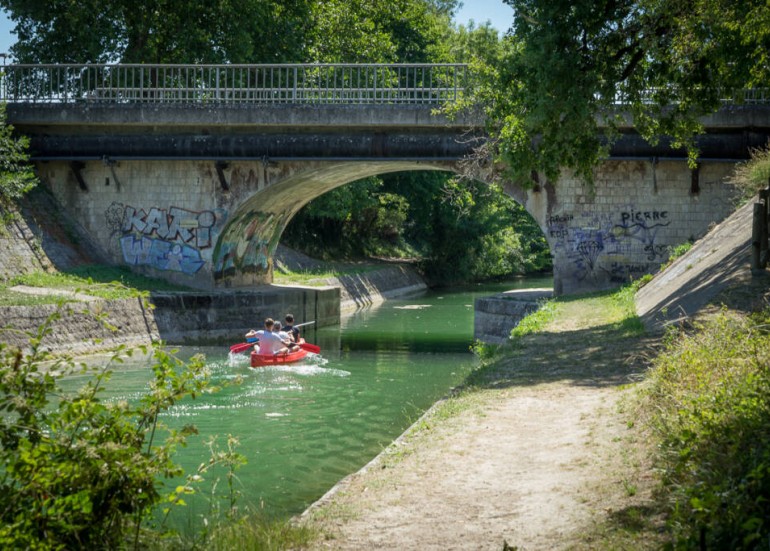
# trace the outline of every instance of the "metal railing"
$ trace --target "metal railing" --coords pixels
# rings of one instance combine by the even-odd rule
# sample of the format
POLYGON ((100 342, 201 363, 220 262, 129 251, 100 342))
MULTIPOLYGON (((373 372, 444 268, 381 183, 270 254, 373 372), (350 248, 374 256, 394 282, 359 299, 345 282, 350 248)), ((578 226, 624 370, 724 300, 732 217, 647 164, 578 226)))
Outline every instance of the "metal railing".
POLYGON ((68 65, 16 64, 4 66, 0 88, 0 99, 7 102, 40 103, 101 102, 118 103, 173 103, 190 104, 213 103, 241 104, 266 103, 319 104, 373 104, 377 103, 440 104, 457 100, 466 88, 469 75, 465 64, 303 64, 259 65, 188 65, 102 64, 68 65))

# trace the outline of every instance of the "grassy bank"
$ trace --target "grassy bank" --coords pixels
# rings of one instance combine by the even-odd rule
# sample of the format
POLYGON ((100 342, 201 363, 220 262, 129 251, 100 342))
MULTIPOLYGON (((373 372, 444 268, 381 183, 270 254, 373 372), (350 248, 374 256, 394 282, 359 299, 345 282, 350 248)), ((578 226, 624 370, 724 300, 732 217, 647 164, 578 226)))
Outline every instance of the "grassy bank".
POLYGON ((124 299, 147 294, 152 291, 191 291, 186 287, 172 284, 165 281, 136 274, 126 268, 100 265, 86 265, 64 272, 33 272, 15 277, 0 286, 0 306, 54 304, 63 301, 78 301, 74 293, 110 300, 124 299), (14 286, 22 286, 54 290, 51 294, 34 295, 13 290, 14 286))

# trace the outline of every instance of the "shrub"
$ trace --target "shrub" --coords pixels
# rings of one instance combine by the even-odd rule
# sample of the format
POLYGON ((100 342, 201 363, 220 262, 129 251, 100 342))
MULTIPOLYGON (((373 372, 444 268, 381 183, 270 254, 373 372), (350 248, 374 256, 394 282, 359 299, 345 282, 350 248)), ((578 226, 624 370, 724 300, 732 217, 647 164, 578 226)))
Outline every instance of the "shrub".
POLYGON ((768 316, 764 316, 758 325, 746 319, 723 314, 690 335, 677 334, 670 338, 666 350, 656 359, 645 395, 654 414, 651 425, 659 441, 660 454, 657 460, 669 505, 669 520, 678 548, 739 549, 767 547, 770 542, 770 399, 770 336, 759 328, 767 325, 768 316))
POLYGON ((763 148, 756 149, 751 152, 751 159, 744 163, 737 165, 732 176, 729 181, 739 190, 740 196, 740 200, 745 203, 758 193, 762 189, 768 186, 770 182, 770 145, 763 148))
POLYGON ((30 352, 0 344, 0 530, 0 548, 61 549, 111 549, 125 547, 131 540, 136 547, 143 524, 161 501, 174 502, 179 487, 169 497, 162 495, 163 479, 181 475, 181 469, 172 459, 174 449, 196 430, 190 426, 178 431, 164 431, 158 415, 186 396, 194 397, 207 389, 208 379, 201 356, 186 364, 158 347, 154 349, 153 379, 148 394, 135 404, 104 402, 98 397, 110 375, 110 367, 131 352, 120 348, 106 366, 93 372, 91 378, 74 394, 65 394, 57 382, 66 374, 89 369, 66 358, 52 359, 40 346, 58 315, 53 315, 30 340, 30 352))

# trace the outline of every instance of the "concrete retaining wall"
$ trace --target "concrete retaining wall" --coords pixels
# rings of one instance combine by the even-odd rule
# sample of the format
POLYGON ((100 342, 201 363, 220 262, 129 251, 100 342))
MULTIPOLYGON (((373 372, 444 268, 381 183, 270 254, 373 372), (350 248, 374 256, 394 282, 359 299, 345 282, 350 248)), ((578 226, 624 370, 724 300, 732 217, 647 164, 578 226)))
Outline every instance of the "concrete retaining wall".
POLYGON ((503 344, 508 342, 511 330, 525 317, 539 308, 542 301, 552 296, 552 289, 533 289, 531 290, 516 290, 489 297, 478 298, 475 302, 474 339, 493 344, 503 344))
POLYGON ((285 313, 292 313, 297 323, 316 321, 316 327, 338 325, 340 321, 340 290, 333 287, 284 287, 275 286, 255 291, 243 291, 212 294, 202 293, 155 293, 151 299, 155 307, 154 314, 160 336, 165 342, 182 344, 191 341, 199 342, 206 341, 237 340, 250 328, 261 329, 263 320, 268 317, 283 320, 285 313))
POLYGON ((22 348, 27 348, 29 341, 29 335, 36 335, 39 329, 51 316, 55 316, 50 326, 51 331, 41 339, 41 347, 54 352, 65 352, 81 355, 97 352, 120 345, 135 346, 159 340, 159 332, 152 312, 140 298, 108 301, 99 300, 86 303, 69 303, 62 306, 52 305, 40 305, 32 307, 18 306, 0 307, 0 317, 3 321, 4 328, 0 329, 0 339, 3 343, 22 348))
POLYGON ((396 265, 360 274, 348 275, 337 278, 329 278, 323 281, 328 285, 340 288, 340 311, 348 311, 380 303, 387 299, 427 289, 427 285, 417 272, 409 266, 403 265, 396 265))

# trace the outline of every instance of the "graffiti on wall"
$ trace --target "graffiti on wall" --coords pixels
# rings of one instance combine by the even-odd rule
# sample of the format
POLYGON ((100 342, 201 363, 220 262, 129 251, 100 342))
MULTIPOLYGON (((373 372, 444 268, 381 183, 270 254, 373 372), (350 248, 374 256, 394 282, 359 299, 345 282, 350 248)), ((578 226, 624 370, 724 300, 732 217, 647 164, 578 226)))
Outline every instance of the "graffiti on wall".
POLYGON ((201 250, 211 248, 218 222, 225 217, 209 210, 193 211, 177 207, 166 209, 154 207, 147 211, 115 202, 110 205, 105 214, 107 223, 113 235, 117 235, 120 249, 124 262, 134 266, 149 266, 158 270, 180 272, 190 275, 197 273, 206 263, 201 254, 201 250))
POLYGON ((639 211, 629 210, 620 212, 621 223, 615 226, 614 230, 624 236, 642 243, 644 252, 648 261, 661 260, 665 257, 667 250, 666 246, 657 243, 657 235, 660 230, 670 224, 667 211, 639 211))
POLYGON ((638 210, 629 208, 606 214, 586 213, 577 216, 571 213, 563 213, 546 217, 546 228, 552 243, 552 253, 565 256, 573 269, 568 275, 578 281, 605 279, 615 282, 626 282, 631 278, 637 278, 649 272, 665 258, 668 247, 660 242, 659 233, 671 223, 669 212, 660 210, 638 210))
POLYGON ((242 213, 231 220, 213 255, 215 279, 233 275, 239 272, 263 274, 268 273, 270 269, 272 256, 277 246, 281 234, 288 220, 288 215, 249 210, 242 213))

